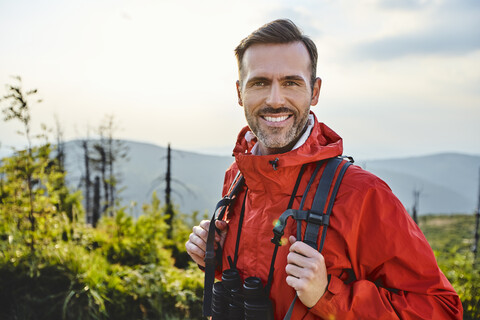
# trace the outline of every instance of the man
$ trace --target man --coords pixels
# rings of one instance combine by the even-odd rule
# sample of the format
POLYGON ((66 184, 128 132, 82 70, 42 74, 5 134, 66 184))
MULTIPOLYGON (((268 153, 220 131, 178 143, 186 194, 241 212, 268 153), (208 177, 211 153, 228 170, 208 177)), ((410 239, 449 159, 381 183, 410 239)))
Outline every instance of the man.
MULTIPOLYGON (((286 243, 278 249, 270 292, 275 319, 283 319, 297 294, 291 319, 462 319, 462 307, 458 296, 437 265, 433 254, 424 236, 386 184, 378 178, 356 166, 351 166, 346 172, 336 197, 322 253, 296 238, 296 223, 290 220, 285 229, 286 243)), ((271 242, 273 225, 293 200, 292 208, 297 209, 317 161, 342 155, 342 139, 326 125, 318 122, 310 107, 317 104, 322 80, 316 77, 317 51, 314 43, 289 20, 276 20, 260 28, 243 40, 235 50, 239 69, 239 79, 236 84, 239 105, 243 107, 248 125, 240 132, 234 151, 235 161, 226 173, 223 194, 227 193, 239 170, 243 176, 246 184, 223 219, 214 222, 220 232, 214 235, 217 243, 223 250, 222 261, 223 271, 233 264, 243 279, 252 276, 260 277, 265 286, 268 280, 274 246, 271 242), (292 195, 295 183, 304 164, 305 170, 297 192, 292 195)), ((204 260, 209 221, 202 221, 199 226, 194 227, 186 246, 188 253, 199 266, 205 266, 204 260)), ((314 191, 304 205, 311 206, 314 191)), ((320 179, 316 179, 311 189, 315 191, 320 179)))

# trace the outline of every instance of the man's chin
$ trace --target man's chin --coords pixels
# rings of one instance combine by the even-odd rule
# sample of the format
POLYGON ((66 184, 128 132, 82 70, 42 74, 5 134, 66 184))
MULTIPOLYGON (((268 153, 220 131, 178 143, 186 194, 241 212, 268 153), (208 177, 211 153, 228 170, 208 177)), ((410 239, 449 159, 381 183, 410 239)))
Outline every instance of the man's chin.
POLYGON ((266 140, 261 140, 264 146, 269 149, 277 149, 279 150, 287 148, 291 146, 292 146, 292 140, 286 139, 264 139, 266 140))

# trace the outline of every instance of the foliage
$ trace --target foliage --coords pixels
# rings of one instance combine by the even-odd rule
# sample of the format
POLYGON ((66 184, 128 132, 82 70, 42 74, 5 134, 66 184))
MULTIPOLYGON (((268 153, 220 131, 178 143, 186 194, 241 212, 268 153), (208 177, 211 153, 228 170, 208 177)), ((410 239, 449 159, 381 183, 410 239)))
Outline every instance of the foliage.
MULTIPOLYGON (((82 221, 55 220, 54 215, 46 216, 49 224, 54 223, 73 230, 68 238, 64 239, 59 232, 51 228, 43 234, 44 240, 39 242, 34 252, 30 251, 27 243, 22 240, 21 234, 24 230, 17 230, 3 220, 2 226, 6 229, 2 235, 0 263, 0 319, 200 319, 203 276, 196 266, 191 264, 184 269, 175 268, 170 246, 162 236, 166 231, 165 214, 155 194, 151 205, 144 205, 144 214, 136 221, 122 210, 117 211, 114 217, 104 216, 96 229, 85 225, 82 221)), ((177 237, 175 241, 185 243, 186 239, 177 237)))
POLYGON ((441 215, 429 215, 420 217, 420 226, 435 253, 438 264, 457 292, 462 302, 464 310, 464 319, 480 319, 480 259, 474 260, 472 250, 475 221, 473 215, 453 215, 449 216, 441 215))

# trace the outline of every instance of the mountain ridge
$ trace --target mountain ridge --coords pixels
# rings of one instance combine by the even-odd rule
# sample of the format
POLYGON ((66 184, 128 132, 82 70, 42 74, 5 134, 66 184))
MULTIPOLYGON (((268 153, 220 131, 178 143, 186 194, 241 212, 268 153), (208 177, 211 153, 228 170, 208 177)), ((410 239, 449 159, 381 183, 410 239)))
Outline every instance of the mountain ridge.
MULTIPOLYGON (((413 204, 413 190, 420 191, 419 213, 471 213, 475 210, 478 192, 478 178, 480 166, 480 155, 465 154, 454 152, 442 152, 442 153, 419 156, 374 160, 360 160, 355 163, 376 175, 386 182, 404 205, 410 212, 413 204)), ((173 190, 172 199, 182 212, 189 213, 195 211, 211 213, 217 201, 220 200, 225 170, 233 163, 234 157, 204 154, 199 152, 172 149, 172 181, 173 190)), ((140 215, 142 203, 150 203, 152 191, 156 190, 159 197, 163 201, 164 178, 166 171, 166 162, 167 148, 150 143, 127 140, 122 140, 129 148, 129 161, 121 160, 117 167, 121 177, 120 187, 127 186, 120 196, 123 200, 122 204, 128 207, 135 216, 140 215)), ((82 171, 82 151, 80 147, 80 140, 73 140, 66 143, 68 181, 70 185, 78 187, 82 171)))

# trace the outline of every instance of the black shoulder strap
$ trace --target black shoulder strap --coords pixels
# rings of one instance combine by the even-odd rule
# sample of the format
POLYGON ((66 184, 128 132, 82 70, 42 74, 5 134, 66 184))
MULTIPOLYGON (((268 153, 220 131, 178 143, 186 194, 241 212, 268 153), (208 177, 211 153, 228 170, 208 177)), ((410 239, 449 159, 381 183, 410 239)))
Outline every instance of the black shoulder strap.
POLYGON ((227 209, 232 203, 235 200, 236 196, 242 188, 244 184, 244 177, 238 172, 231 185, 228 194, 218 202, 212 216, 210 223, 206 246, 205 257, 205 268, 204 291, 203 311, 203 315, 207 317, 212 315, 211 307, 212 299, 212 290, 215 277, 216 261, 221 262, 221 257, 222 249, 219 245, 215 254, 214 245, 215 234, 218 230, 215 225, 215 220, 222 219, 227 209), (221 208, 220 213, 216 216, 217 211, 221 208))
MULTIPOLYGON (((303 241, 317 250, 317 243, 320 226, 323 226, 322 234, 318 250, 322 251, 326 237, 326 233, 330 216, 337 193, 345 172, 351 164, 350 160, 343 163, 343 158, 330 158, 323 172, 313 200, 312 208, 307 213, 307 224, 303 241), (336 176, 337 169, 342 164, 341 169, 336 176)), ((291 216, 295 218, 298 224, 304 219, 305 211, 301 210, 288 210, 280 217, 279 222, 284 225, 280 233, 278 224, 274 229, 274 235, 278 238, 279 233, 283 234, 283 229, 286 224, 286 220, 291 216)), ((290 306, 283 320, 290 320, 297 297, 296 295, 290 306)))
POLYGON ((334 201, 341 181, 346 170, 351 163, 346 160, 336 178, 335 185, 333 183, 338 167, 342 164, 343 160, 342 158, 331 158, 328 162, 325 168, 316 191, 315 195, 309 215, 307 219, 307 224, 303 241, 312 247, 321 251, 323 247, 324 239, 324 235, 329 224, 329 220, 334 201), (318 248, 318 235, 320 226, 323 226, 322 238, 318 248))

